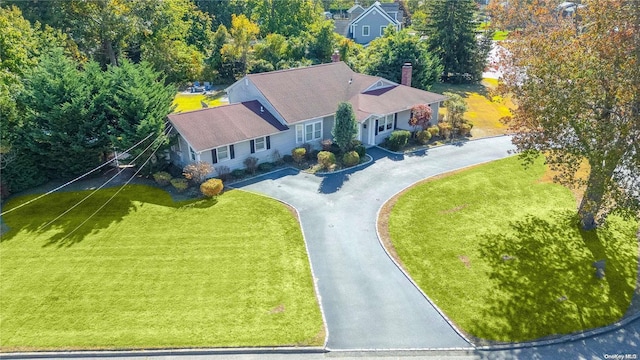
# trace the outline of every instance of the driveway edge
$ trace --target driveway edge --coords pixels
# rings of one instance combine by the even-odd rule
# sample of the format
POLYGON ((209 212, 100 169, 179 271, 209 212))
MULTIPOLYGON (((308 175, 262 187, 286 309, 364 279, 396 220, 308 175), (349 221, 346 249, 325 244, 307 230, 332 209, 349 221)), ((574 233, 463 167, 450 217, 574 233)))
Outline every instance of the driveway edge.
POLYGON ((283 204, 291 208, 295 211, 297 217, 297 221, 299 224, 303 238, 307 259, 310 267, 314 289, 321 314, 324 328, 325 332, 325 338, 324 343, 321 349, 322 349, 326 352, 329 335, 329 329, 327 323, 324 309, 322 303, 322 297, 318 287, 316 274, 310 256, 310 254, 304 230, 303 223, 302 225, 300 214, 297 208, 291 204, 285 201, 263 194, 249 191, 243 189, 233 188, 236 190, 243 191, 247 193, 253 194, 274 200, 283 204))

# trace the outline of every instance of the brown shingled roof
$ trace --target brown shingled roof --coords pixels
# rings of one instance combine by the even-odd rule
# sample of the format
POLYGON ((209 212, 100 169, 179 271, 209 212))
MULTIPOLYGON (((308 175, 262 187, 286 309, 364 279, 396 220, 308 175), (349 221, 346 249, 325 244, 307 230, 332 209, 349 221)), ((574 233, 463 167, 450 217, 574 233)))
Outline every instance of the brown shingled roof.
POLYGON ((386 114, 407 109, 417 104, 427 104, 443 101, 447 98, 442 95, 402 85, 398 85, 365 92, 368 88, 384 78, 357 73, 352 70, 343 62, 337 62, 307 67, 246 75, 250 79, 288 124, 334 114, 339 102, 348 101, 353 105, 357 120, 362 121, 372 114, 386 114))
POLYGON ((307 67, 247 75, 247 76, 269 101, 289 125, 301 121, 334 114, 339 102, 348 101, 377 82, 381 78, 357 73, 352 70, 343 62, 337 62, 307 67))
POLYGON ((221 146, 277 133, 288 129, 288 127, 282 124, 265 108, 257 101, 246 102, 182 113, 171 114, 167 117, 173 125, 197 152, 208 150, 221 146))

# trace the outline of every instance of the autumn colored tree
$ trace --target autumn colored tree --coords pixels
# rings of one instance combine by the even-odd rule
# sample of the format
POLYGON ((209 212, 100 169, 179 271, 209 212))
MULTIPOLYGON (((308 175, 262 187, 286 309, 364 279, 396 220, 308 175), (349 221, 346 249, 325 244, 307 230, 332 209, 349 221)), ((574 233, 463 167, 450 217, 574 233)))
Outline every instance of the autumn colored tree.
POLYGON ((467 111, 468 107, 464 99, 460 95, 453 93, 445 92, 444 94, 447 98, 443 104, 446 109, 446 113, 445 120, 450 125, 452 129, 459 129, 464 122, 464 113, 467 111))
POLYGON ((578 209, 582 229, 589 230, 603 224, 607 215, 617 210, 640 219, 640 9, 634 0, 599 0, 583 2, 587 5, 576 17, 562 17, 543 8, 529 12, 527 23, 504 45, 509 50, 504 60, 506 67, 504 91, 512 95, 517 106, 507 124, 514 134, 513 141, 527 162, 543 154, 550 167, 557 172, 556 181, 569 186, 585 188, 578 209), (588 175, 580 176, 579 169, 584 162, 588 165, 588 175))
POLYGON ((231 42, 224 45, 221 49, 223 67, 227 66, 233 68, 232 72, 236 78, 240 78, 247 73, 249 61, 249 51, 251 48, 251 44, 259 33, 259 28, 257 24, 252 22, 244 15, 232 15, 232 26, 229 32, 231 38, 231 42))
POLYGON ((411 110, 411 116, 409 120, 409 125, 414 127, 414 132, 416 131, 418 126, 420 126, 421 130, 425 130, 428 126, 432 116, 432 111, 431 107, 425 104, 420 104, 412 107, 411 110))

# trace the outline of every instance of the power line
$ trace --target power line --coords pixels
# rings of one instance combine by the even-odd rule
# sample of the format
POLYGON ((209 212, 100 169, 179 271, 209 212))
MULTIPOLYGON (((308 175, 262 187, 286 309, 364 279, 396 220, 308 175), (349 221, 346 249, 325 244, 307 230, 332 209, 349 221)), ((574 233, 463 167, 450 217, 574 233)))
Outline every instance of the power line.
MULTIPOLYGON (((71 235, 81 227, 100 211, 124 189, 151 159, 155 154, 160 147, 162 142, 159 142, 155 149, 152 152, 147 159, 127 181, 101 206, 95 211, 86 219, 63 237, 61 241, 65 239, 71 235)), ((169 132, 172 128, 170 125, 169 132)))
MULTIPOLYGON (((92 196, 98 191, 104 187, 115 178, 120 175, 120 173, 116 173, 104 183, 99 187, 93 190, 93 191, 78 202, 50 221, 44 225, 39 228, 44 229, 68 213, 88 199, 88 198, 92 196)), ((152 142, 137 156, 131 161, 134 162, 144 154, 148 150, 152 147, 154 143, 160 139, 162 135, 160 135, 152 142)), ((157 147, 152 154, 153 155, 157 149, 157 147)), ((148 160, 145 161, 145 165, 148 160)), ((170 127, 169 131, 172 129, 170 127)), ((140 171, 138 170, 136 174, 140 171)))
MULTIPOLYGON (((0 216, 4 215, 20 208, 38 200, 75 182, 100 169, 112 162, 117 160, 117 156, 113 159, 109 160, 101 165, 60 186, 59 186, 54 189, 42 194, 37 197, 19 205, 4 212, 0 213, 0 216)), ((153 133, 151 133, 128 149, 124 151, 125 153, 130 151, 139 145, 153 135, 153 133)), ((166 127, 167 122, 165 122, 166 127)))

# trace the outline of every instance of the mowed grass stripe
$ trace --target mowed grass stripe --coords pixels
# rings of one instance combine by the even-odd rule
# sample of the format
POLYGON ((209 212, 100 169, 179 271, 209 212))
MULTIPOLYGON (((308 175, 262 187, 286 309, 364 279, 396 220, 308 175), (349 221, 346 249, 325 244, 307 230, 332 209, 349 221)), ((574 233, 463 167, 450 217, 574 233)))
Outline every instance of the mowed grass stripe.
POLYGON ((546 171, 543 162, 539 161, 525 170, 516 156, 484 165, 440 179, 419 184, 401 195, 390 213, 389 230, 392 243, 399 257, 410 274, 431 299, 464 331, 479 338, 501 341, 521 341, 604 326, 618 320, 629 307, 637 277, 638 251, 636 232, 639 223, 610 215, 607 225, 595 232, 580 232, 575 215, 575 199, 569 190, 561 186, 540 181, 546 171), (596 278, 593 263, 599 260, 606 260, 606 277, 602 280, 596 278))
MULTIPOLYGON (((208 200, 174 203, 165 191, 145 186, 129 186, 102 212, 69 237, 64 237, 108 198, 115 189, 105 189, 47 229, 37 229, 87 193, 65 193, 53 194, 3 217, 10 231, 2 236, 0 269, 2 278, 0 301, 1 328, 0 345, 3 351, 18 349, 197 347, 224 346, 322 345, 323 328, 301 232, 297 221, 285 206, 273 200, 239 191, 228 191, 216 201, 208 200)), ((20 198, 7 203, 7 209, 29 198, 20 198)))

